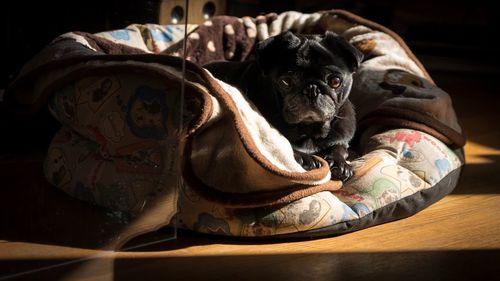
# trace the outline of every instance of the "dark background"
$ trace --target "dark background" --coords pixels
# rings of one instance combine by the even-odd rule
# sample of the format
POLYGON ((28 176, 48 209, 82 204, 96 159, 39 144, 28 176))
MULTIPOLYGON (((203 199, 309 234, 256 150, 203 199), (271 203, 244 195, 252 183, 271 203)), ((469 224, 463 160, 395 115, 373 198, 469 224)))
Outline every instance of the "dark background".
MULTIPOLYGON (((275 1, 261 0, 228 0, 227 5, 227 14, 238 16, 253 16, 269 12, 280 12, 288 10, 295 10, 305 12, 312 12, 324 9, 338 8, 347 10, 391 28, 403 37, 412 49, 431 71, 435 68, 441 69, 447 67, 451 70, 489 72, 495 71, 497 67, 491 62, 497 57, 496 53, 498 48, 495 43, 500 17, 495 1, 478 0, 472 1, 449 1, 415 0, 407 1, 389 0, 367 1, 356 0, 352 1, 336 0, 275 1)), ((2 36, 2 59, 0 77, 0 89, 4 88, 14 79, 22 65, 45 45, 57 36, 68 31, 80 31, 95 32, 122 28, 131 23, 157 22, 159 0, 146 1, 132 0, 40 1, 3 0, 0 5, 2 36)))
MULTIPOLYGON (((364 1, 360 0, 347 1, 343 0, 297 0, 293 1, 245 0, 228 0, 226 14, 237 16, 254 16, 271 12, 281 12, 289 10, 308 12, 335 8, 347 10, 366 18, 384 25, 395 31, 403 38, 432 75, 443 73, 448 75, 455 73, 460 77, 479 76, 486 83, 495 83, 499 73, 498 62, 498 47, 496 43, 500 18, 500 13, 496 6, 496 1, 477 0, 469 2, 456 1, 416 0, 405 1, 391 0, 364 1)), ((97 32, 123 28, 132 23, 158 22, 158 8, 161 0, 138 1, 128 0, 43 1, 2 0, 0 4, 1 28, 0 100, 4 89, 13 81, 23 65, 44 46, 57 36, 69 31, 97 32)), ((2 145, 3 148, 15 146, 30 147, 35 144, 43 146, 47 145, 59 125, 45 112, 27 119, 13 119, 4 115, 0 101, 0 130, 9 134, 10 138, 2 138, 2 142, 9 141, 10 145, 2 145), (38 136, 35 143, 30 136, 38 136)))

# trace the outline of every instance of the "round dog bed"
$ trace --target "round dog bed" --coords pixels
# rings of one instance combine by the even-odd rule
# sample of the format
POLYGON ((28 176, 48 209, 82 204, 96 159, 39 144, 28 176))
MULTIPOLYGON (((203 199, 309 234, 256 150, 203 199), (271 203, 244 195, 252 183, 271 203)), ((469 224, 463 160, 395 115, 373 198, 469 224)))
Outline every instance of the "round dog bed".
MULTIPOLYGON (((434 203, 454 189, 464 161, 461 149, 464 143, 449 95, 436 86, 424 68, 398 36, 384 27, 343 11, 334 10, 310 14, 291 12, 254 18, 216 17, 199 26, 190 25, 186 43, 188 59, 183 119, 179 120, 181 89, 181 51, 183 26, 133 25, 121 30, 92 34, 74 32, 61 35, 27 65, 7 94, 18 103, 35 109, 48 103, 50 111, 64 125, 49 147, 45 168, 48 181, 74 197, 111 209, 136 214, 151 200, 166 194, 178 202, 178 225, 182 228, 204 233, 250 237, 312 237, 343 233, 410 216, 434 203), (346 182, 332 181, 327 166, 307 172, 294 160, 291 144, 270 126, 238 90, 216 79, 199 65, 216 60, 246 60, 255 42, 288 30, 304 33, 324 33, 327 29, 338 33, 364 53, 365 58, 355 76, 351 99, 355 105, 358 119, 357 136, 353 145, 355 175, 346 182), (173 168, 180 155, 182 162, 182 174, 173 168), (179 177, 183 179, 180 190, 170 190, 179 177)), ((157 212, 150 216, 166 217, 164 213, 157 212)))

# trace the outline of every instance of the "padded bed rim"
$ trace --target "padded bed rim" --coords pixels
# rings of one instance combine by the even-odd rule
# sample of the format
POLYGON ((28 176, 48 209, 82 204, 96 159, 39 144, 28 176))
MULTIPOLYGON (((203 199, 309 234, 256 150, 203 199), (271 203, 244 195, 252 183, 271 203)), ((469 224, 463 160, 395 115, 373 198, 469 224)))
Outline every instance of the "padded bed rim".
POLYGON ((351 21, 385 33, 391 36, 395 40, 396 40, 406 53, 412 61, 413 60, 422 71, 426 79, 428 79, 432 84, 436 84, 435 83, 423 65, 420 61, 411 50, 406 43, 397 33, 390 29, 380 24, 357 15, 345 10, 339 9, 335 9, 329 10, 322 11, 327 14, 339 16, 351 21))
MULTIPOLYGON (((223 236, 227 239, 244 240, 278 240, 288 240, 329 237, 348 233, 378 225, 410 217, 440 200, 444 197, 452 192, 457 185, 461 176, 463 165, 451 172, 433 186, 398 200, 372 212, 359 219, 339 223, 329 226, 317 229, 293 233, 265 236, 223 236)), ((463 163, 464 161, 464 153, 463 149, 458 149, 454 151, 463 163)), ((201 235, 222 237, 219 235, 204 233, 200 233, 201 235)), ((198 233, 192 230, 183 229, 182 231, 198 233)))
MULTIPOLYGON (((382 224, 389 222, 398 220, 412 216, 433 204, 452 192, 458 183, 460 178, 463 166, 452 171, 432 187, 418 192, 389 204, 366 215, 359 219, 335 224, 327 227, 301 232, 272 236, 275 238, 313 238, 343 234, 382 224)), ((463 150, 458 151, 460 152, 455 151, 460 158, 463 158, 463 150)))

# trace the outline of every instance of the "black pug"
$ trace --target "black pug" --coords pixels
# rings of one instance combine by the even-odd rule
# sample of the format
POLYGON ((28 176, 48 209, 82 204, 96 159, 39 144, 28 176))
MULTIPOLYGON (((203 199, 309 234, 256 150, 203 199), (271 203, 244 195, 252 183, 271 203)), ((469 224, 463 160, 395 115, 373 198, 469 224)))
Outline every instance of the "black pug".
POLYGON ((264 117, 290 141, 294 149, 296 161, 307 170, 321 167, 321 163, 311 155, 315 154, 321 156, 328 162, 334 179, 345 180, 352 176, 353 170, 346 160, 348 153, 348 145, 355 132, 355 113, 352 105, 348 98, 353 81, 353 74, 359 66, 363 58, 362 53, 337 34, 328 31, 323 35, 303 35, 286 32, 257 43, 254 50, 254 57, 244 62, 213 62, 204 66, 216 77, 240 89, 255 105, 264 117))

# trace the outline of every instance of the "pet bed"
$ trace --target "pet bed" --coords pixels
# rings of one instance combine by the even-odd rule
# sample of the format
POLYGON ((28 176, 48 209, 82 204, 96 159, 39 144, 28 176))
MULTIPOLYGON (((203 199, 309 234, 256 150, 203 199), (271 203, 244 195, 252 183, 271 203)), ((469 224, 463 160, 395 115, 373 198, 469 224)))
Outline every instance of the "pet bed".
MULTIPOLYGON (((49 148, 45 164, 45 173, 49 182, 76 198, 111 209, 133 214, 140 212, 148 201, 172 192, 167 190, 177 178, 182 177, 183 183, 178 193, 178 225, 182 228, 204 233, 248 237, 315 237, 348 232, 410 216, 434 203, 453 190, 457 183, 464 162, 462 148, 465 143, 449 95, 437 86, 400 37, 382 26, 341 10, 332 10, 309 14, 294 12, 240 18, 225 16, 216 17, 198 26, 188 25, 185 100, 182 120, 179 119, 181 84, 183 26, 131 25, 125 29, 94 34, 71 32, 60 36, 29 62, 7 92, 6 98, 19 106, 19 110, 35 111, 48 104, 51 114, 63 124, 49 148), (266 121, 237 89, 216 79, 199 65, 216 60, 244 61, 255 43, 288 30, 304 33, 324 33, 327 29, 338 33, 363 52, 365 58, 355 76, 351 98, 357 113, 357 133, 353 146, 355 175, 346 182, 332 181, 326 163, 319 169, 305 171, 294 159, 291 144, 273 128, 266 121), (177 148, 181 150, 182 174, 173 174, 177 148)), ((151 230, 143 227, 140 234, 151 230)), ((154 216, 166 216, 159 211, 154 216)))

